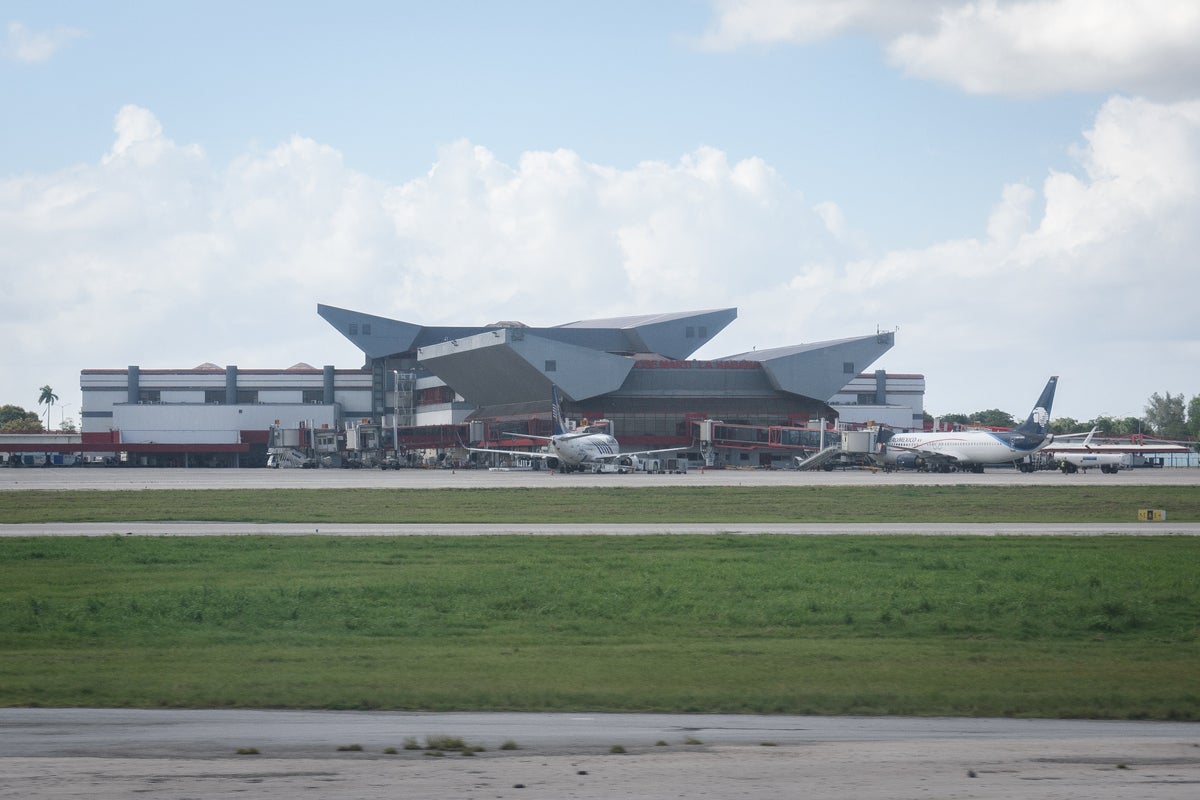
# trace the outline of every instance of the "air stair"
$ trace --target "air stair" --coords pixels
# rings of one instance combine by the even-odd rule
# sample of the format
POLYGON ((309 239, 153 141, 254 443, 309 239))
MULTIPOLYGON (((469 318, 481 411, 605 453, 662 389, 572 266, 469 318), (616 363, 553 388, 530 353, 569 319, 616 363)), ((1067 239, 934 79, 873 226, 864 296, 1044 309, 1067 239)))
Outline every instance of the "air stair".
POLYGON ((297 450, 289 448, 272 448, 268 460, 268 466, 278 468, 310 468, 316 464, 305 454, 297 450))
POLYGON ((819 468, 838 456, 843 451, 840 443, 826 447, 803 460, 797 460, 796 468, 802 470, 806 470, 819 468))

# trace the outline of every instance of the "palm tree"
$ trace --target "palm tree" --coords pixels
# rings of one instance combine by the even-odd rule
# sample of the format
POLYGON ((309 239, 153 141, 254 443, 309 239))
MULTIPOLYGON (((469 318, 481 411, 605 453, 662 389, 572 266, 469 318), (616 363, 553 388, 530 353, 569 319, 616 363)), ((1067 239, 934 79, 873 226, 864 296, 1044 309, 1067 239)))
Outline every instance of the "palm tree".
POLYGON ((45 429, 49 430, 48 416, 53 405, 59 399, 52 389, 49 385, 44 385, 40 390, 41 394, 38 401, 39 405, 46 404, 46 422, 45 429))

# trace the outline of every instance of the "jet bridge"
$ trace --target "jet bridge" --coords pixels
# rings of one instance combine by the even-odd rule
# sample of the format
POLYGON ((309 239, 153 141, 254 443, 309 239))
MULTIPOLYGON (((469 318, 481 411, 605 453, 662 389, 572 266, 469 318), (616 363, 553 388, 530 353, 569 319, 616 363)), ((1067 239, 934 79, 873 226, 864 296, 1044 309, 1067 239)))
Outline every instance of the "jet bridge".
POLYGON ((806 458, 796 457, 796 468, 802 470, 823 469, 832 469, 836 466, 858 466, 869 465, 873 463, 872 455, 875 450, 878 428, 871 428, 866 430, 842 431, 839 442, 824 448, 806 458))

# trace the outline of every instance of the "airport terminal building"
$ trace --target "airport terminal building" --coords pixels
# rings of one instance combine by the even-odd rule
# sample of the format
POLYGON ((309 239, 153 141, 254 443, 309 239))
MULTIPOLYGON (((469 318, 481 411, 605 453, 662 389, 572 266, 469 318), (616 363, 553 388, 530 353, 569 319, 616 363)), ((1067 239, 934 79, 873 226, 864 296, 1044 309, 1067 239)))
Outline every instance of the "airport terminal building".
POLYGON ((116 452, 127 463, 168 466, 254 466, 267 464, 272 454, 291 450, 328 465, 403 455, 409 464, 451 457, 457 464, 470 458, 465 446, 531 449, 541 443, 520 434, 549 434, 551 385, 558 387, 568 419, 606 420, 622 446, 637 449, 668 447, 697 450, 702 434, 719 465, 769 467, 814 444, 821 425, 859 426, 870 421, 905 428, 922 425, 924 376, 869 370, 894 345, 894 332, 738 353, 708 360, 691 357, 737 318, 734 308, 577 321, 540 329, 509 320, 481 326, 427 326, 319 304, 317 313, 364 354, 361 369, 316 368, 301 362, 288 369, 266 370, 204 364, 192 369, 85 369, 80 373, 83 395, 81 452, 116 452))

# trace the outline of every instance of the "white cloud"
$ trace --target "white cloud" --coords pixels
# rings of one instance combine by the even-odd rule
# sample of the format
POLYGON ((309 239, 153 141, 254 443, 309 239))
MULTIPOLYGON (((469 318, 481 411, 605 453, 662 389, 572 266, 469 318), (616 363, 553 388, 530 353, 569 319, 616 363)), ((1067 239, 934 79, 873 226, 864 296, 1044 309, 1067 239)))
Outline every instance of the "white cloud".
POLYGON ((199 147, 172 142, 150 111, 130 106, 117 113, 113 147, 93 164, 0 180, 0 267, 8 280, 0 304, 0 335, 8 345, 0 372, 0 401, 33 407, 41 384, 51 384, 67 403, 81 368, 193 366, 202 362, 283 368, 298 361, 358 367, 362 356, 315 315, 320 302, 428 324, 480 324, 504 318, 540 325, 615 314, 737 306, 741 317, 703 356, 901 328, 896 347, 878 367, 927 373, 934 410, 969 411, 991 406, 1022 413, 1048 373, 1062 373, 1062 414, 1136 413, 1152 391, 1199 393, 1194 370, 1200 338, 1195 312, 1194 254, 1200 251, 1200 104, 1115 98, 1105 105, 1075 151, 1078 173, 1050 173, 1041 185, 997 187, 997 203, 980 236, 880 255, 870 253, 836 204, 808 201, 759 158, 731 162, 722 151, 702 147, 672 162, 646 162, 628 170, 593 164, 568 150, 524 153, 515 165, 501 162, 485 147, 462 141, 445 146, 426 174, 394 186, 348 168, 337 150, 300 136, 217 169, 199 147))
POLYGON ((86 35, 82 30, 66 27, 58 27, 48 31, 34 32, 18 21, 10 21, 7 25, 7 36, 0 52, 6 59, 24 63, 42 63, 48 61, 75 40, 86 35))
POLYGON ((529 324, 553 324, 584 316, 681 307, 712 301, 713 287, 725 283, 740 264, 753 263, 756 270, 787 273, 806 252, 837 252, 842 246, 814 211, 757 158, 730 165, 722 152, 703 147, 674 164, 647 162, 625 171, 588 163, 571 151, 525 153, 516 167, 500 164, 488 150, 462 141, 440 151, 437 165, 426 176, 390 190, 385 201, 407 259, 399 268, 404 280, 393 301, 461 323, 465 306, 477 311, 476 323, 490 321, 500 305, 529 309, 529 324), (458 305, 430 306, 425 297, 450 296, 462 299, 458 305))
POLYGON ((1195 96, 1200 70, 1200 5, 1188 0, 1151 0, 1147 2, 1097 2, 1093 0, 1044 0, 1040 2, 1002 3, 986 0, 942 12, 935 32, 909 32, 889 42, 888 55, 910 75, 952 83, 974 93, 1035 94, 1065 90, 1134 92, 1160 96, 1195 96))
POLYGON ((173 142, 151 111, 128 105, 116 114, 113 145, 96 164, 0 180, 0 260, 11 291, 0 299, 0 333, 19 346, 9 351, 0 381, 6 400, 20 403, 27 387, 76 385, 80 368, 190 366, 206 361, 258 367, 286 366, 299 360, 358 367, 362 356, 315 315, 321 302, 432 324, 492 322, 498 316, 549 325, 589 316, 728 304, 723 287, 740 270, 783 276, 811 253, 828 259, 842 247, 818 214, 757 158, 731 164, 722 153, 704 147, 672 164, 649 162, 624 171, 586 162, 571 151, 525 153, 515 165, 501 163, 485 148, 461 141, 444 147, 426 176, 390 186, 346 167, 338 151, 302 137, 236 159, 224 170, 214 166, 200 147, 173 142))
POLYGON ((972 93, 1035 95, 1064 91, 1131 92, 1164 99, 1194 97, 1200 80, 1200 5, 1190 0, 1142 0, 1138 2, 1110 2, 1099 0, 961 0, 957 2, 876 0, 715 0, 715 20, 701 44, 718 50, 763 43, 805 43, 853 32, 866 32, 883 42, 890 60, 910 76, 952 84, 972 93))
MULTIPOLYGON (((973 358, 980 374, 1038 366, 1047 374, 1064 372, 1063 393, 1092 412, 1141 413, 1141 401, 1162 381, 1190 395, 1200 393, 1194 367, 1200 332, 1193 309, 1198 282, 1194 268, 1195 253, 1200 249, 1200 189, 1200 102, 1164 104, 1115 97, 1104 106, 1075 154, 1082 174, 1051 173, 1040 188, 1044 212, 1035 220, 1036 194, 1028 186, 1007 187, 988 224, 988 238, 951 242, 850 265, 851 284, 863 285, 867 307, 882 315, 889 306, 912 312, 903 316, 902 346, 927 354, 919 368, 929 373, 957 373, 973 358)), ((1006 410, 1021 411, 1019 397, 1014 395, 1006 410)))
POLYGON ((886 38, 932 24, 941 3, 937 0, 712 0, 716 16, 712 28, 698 42, 707 49, 726 50, 754 44, 793 43, 808 43, 854 31, 864 31, 886 38))

